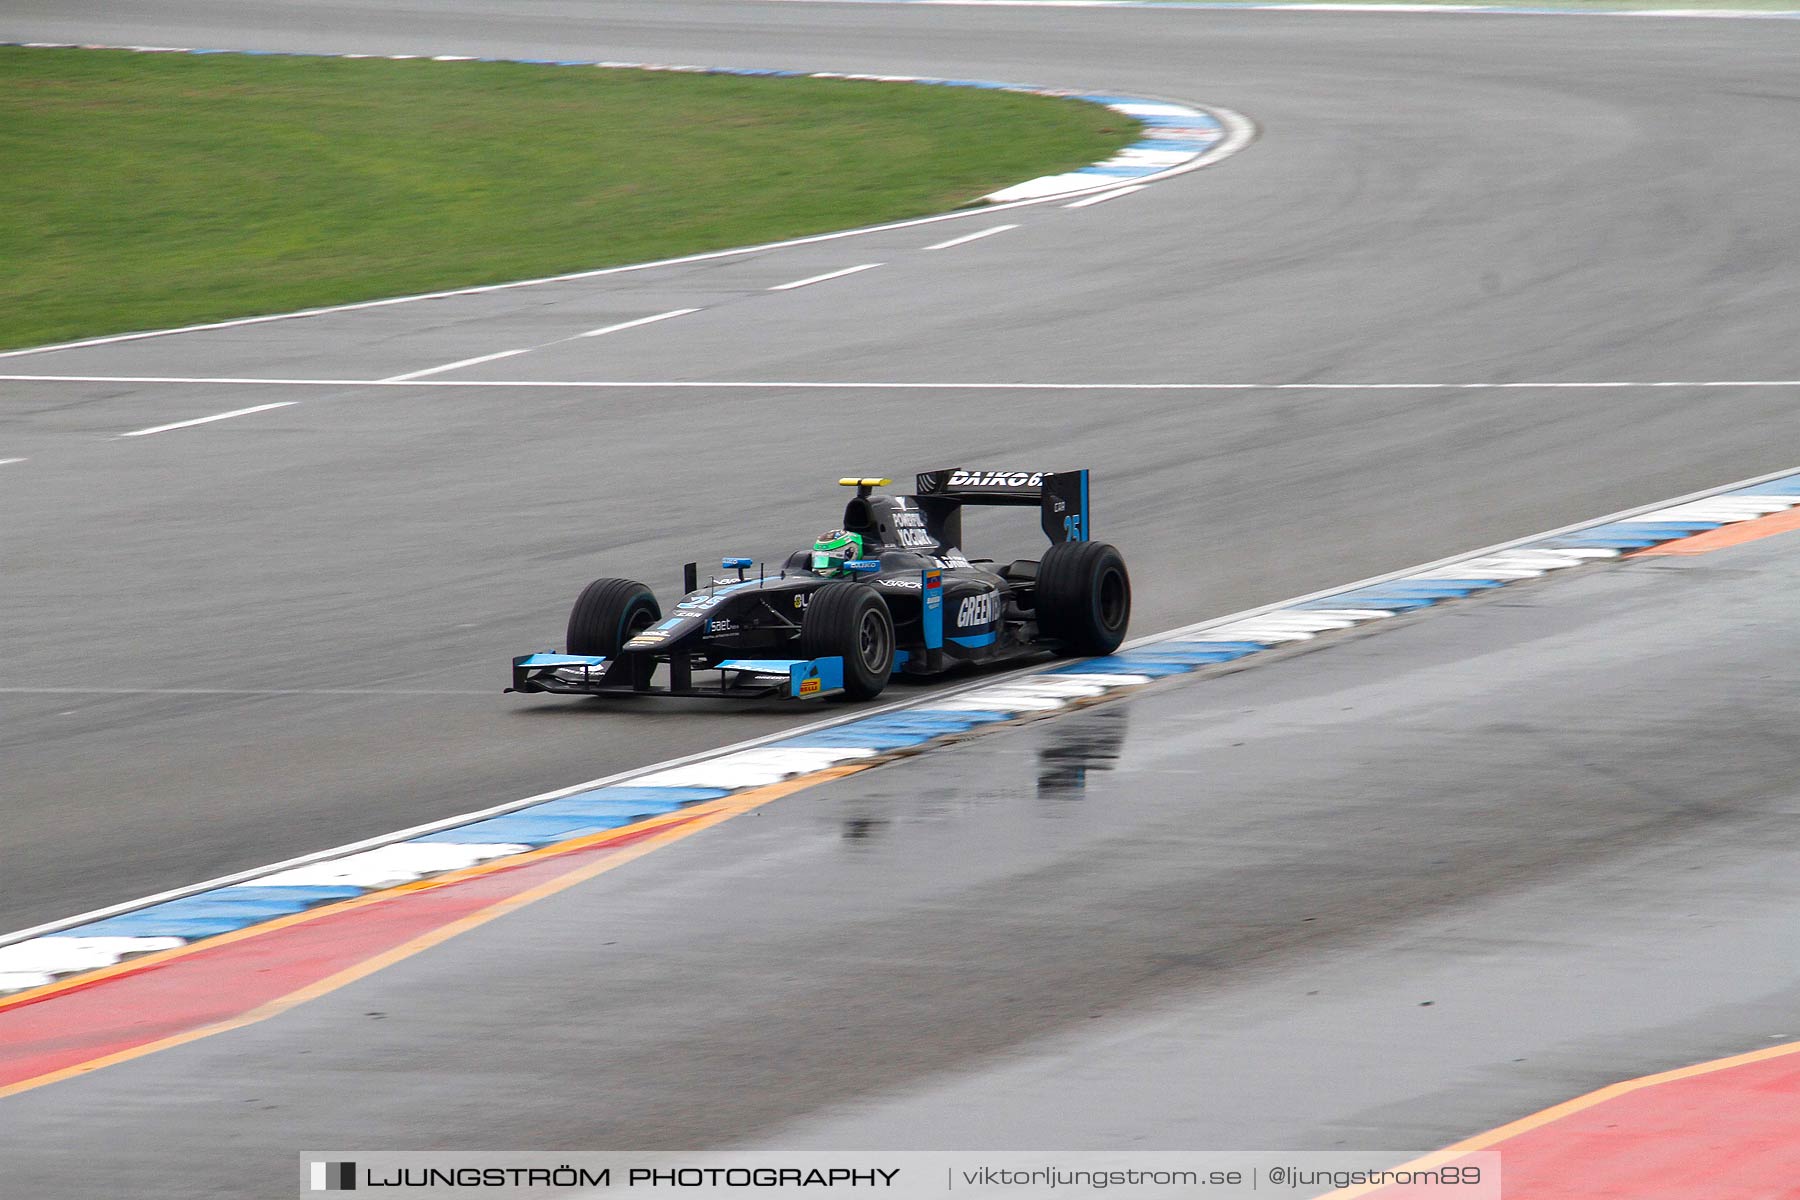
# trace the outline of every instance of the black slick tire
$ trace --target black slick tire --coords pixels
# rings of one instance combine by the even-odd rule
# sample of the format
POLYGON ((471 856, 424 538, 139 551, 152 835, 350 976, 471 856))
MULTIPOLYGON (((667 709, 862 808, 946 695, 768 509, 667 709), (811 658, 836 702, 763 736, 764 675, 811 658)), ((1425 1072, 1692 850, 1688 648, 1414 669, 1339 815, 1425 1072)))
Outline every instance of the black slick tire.
POLYGON ((609 657, 615 657, 625 642, 661 618, 661 610, 650 588, 640 582, 614 578, 602 578, 589 583, 576 600, 568 621, 566 642, 568 654, 609 657))
POLYGON ((1112 545, 1094 542, 1066 542, 1051 546, 1039 562, 1035 590, 1035 607, 1041 637, 1058 642, 1057 653, 1064 656, 1099 656, 1111 654, 1122 642, 1129 622, 1131 598, 1129 577, 1122 556, 1112 545))
POLYGON ((811 594, 802 621, 800 640, 801 653, 807 658, 840 657, 844 660, 844 695, 851 700, 869 700, 880 694, 892 673, 895 651, 895 637, 892 616, 883 597, 865 584, 843 581, 828 582, 811 594))

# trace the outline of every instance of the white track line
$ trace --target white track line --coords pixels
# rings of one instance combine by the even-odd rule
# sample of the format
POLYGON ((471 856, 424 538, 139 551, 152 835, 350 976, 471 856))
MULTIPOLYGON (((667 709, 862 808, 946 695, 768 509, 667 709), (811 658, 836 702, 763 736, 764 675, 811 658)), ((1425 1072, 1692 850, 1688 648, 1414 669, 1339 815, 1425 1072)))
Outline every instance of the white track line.
POLYGON ((1018 228, 1018 224, 1002 224, 925 247, 925 250, 932 251, 942 250, 962 245, 1013 229, 1018 228))
POLYGON ((462 368, 499 360, 526 353, 539 347, 526 347, 497 352, 456 361, 384 379, 382 383, 399 383, 427 377, 462 368))
POLYGON ((12 457, 8 458, 0 459, 0 466, 21 463, 28 461, 25 457, 12 457))
POLYGON ((869 263, 838 270, 770 287, 767 291, 782 291, 791 290, 834 279, 844 277, 880 267, 886 264, 880 263, 869 263))
POLYGON ((120 437, 139 437, 226 420, 237 417, 294 405, 297 401, 283 401, 240 409, 199 418, 162 425, 119 434, 120 437))
POLYGON ((316 688, 300 689, 148 688, 113 687, 0 687, 0 695, 93 695, 264 696, 364 695, 373 696, 493 696, 493 689, 316 688))
MULTIPOLYGON (((289 312, 98 337, 0 352, 0 359, 50 352, 364 310, 431 300, 490 293, 726 259, 1000 213, 1026 207, 1047 205, 1068 197, 1064 195, 1023 199, 923 217, 717 251, 550 276, 297 310, 289 312)), ((1184 174, 1215 164, 1243 150, 1254 140, 1256 127, 1250 119, 1235 111, 1208 105, 1191 105, 1219 120, 1226 132, 1225 139, 1193 160, 1141 181, 1147 183, 1184 174)))
POLYGON ((377 382, 384 384, 404 383, 460 369, 516 356, 583 338, 596 337, 642 326, 701 311, 697 308, 685 308, 628 321, 535 345, 501 351, 385 378, 377 382))
POLYGON ((390 378, 386 379, 106 375, 0 374, 0 382, 93 383, 310 387, 459 387, 632 389, 773 389, 951 391, 1330 391, 1581 390, 1781 388, 1800 388, 1800 380, 1532 381, 1486 382, 1065 382, 921 381, 617 380, 463 380, 390 378))
POLYGON ((667 320, 701 311, 699 308, 682 308, 588 331, 577 336, 581 338, 592 338, 667 320))
POLYGON ((1062 206, 1071 209, 1075 209, 1088 207, 1144 190, 1144 185, 1132 185, 1088 197, 1062 206))

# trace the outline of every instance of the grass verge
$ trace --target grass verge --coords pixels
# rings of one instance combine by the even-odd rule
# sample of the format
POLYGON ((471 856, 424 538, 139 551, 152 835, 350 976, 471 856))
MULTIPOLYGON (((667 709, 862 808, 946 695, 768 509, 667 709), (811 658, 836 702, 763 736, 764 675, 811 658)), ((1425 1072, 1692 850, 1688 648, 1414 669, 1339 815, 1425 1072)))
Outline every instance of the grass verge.
POLYGON ((497 63, 135 53, 126 51, 0 47, 0 262, 0 347, 13 347, 615 265, 938 212, 1015 182, 1101 160, 1137 137, 1137 123, 1093 104, 1013 93, 849 81, 738 77, 497 63))

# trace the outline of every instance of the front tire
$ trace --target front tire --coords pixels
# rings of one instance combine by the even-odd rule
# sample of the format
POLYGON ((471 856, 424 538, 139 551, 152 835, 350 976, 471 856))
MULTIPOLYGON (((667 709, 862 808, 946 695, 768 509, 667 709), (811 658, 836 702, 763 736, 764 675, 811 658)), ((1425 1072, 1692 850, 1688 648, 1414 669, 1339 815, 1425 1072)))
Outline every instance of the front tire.
POLYGON ((840 657, 844 660, 844 694, 852 700, 869 700, 879 695, 892 673, 895 654, 895 635, 891 614, 883 597, 866 585, 844 581, 829 582, 812 593, 803 617, 800 641, 802 654, 807 658, 840 657))
POLYGON ((1040 561, 1037 574, 1035 603, 1040 635, 1061 643, 1056 652, 1063 656, 1101 656, 1111 654, 1122 643, 1129 620, 1131 599, 1129 579, 1122 556, 1111 544, 1091 542, 1064 542, 1051 546, 1040 561))
POLYGON ((566 641, 568 654, 613 658, 618 654, 625 642, 661 618, 661 610, 650 588, 640 582, 613 578, 603 578, 591 582, 580 594, 569 616, 566 641))

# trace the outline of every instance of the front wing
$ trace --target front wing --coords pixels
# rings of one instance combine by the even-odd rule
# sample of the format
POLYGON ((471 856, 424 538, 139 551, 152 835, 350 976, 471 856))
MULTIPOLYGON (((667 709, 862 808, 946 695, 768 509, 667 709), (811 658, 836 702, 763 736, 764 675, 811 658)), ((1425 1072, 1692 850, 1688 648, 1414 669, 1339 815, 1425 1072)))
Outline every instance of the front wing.
POLYGON ((656 662, 648 656, 630 655, 615 658, 549 653, 537 653, 513 658, 511 692, 540 692, 576 695, 661 695, 735 699, 771 698, 786 699, 816 699, 842 692, 844 663, 840 656, 807 660, 785 659, 727 659, 714 668, 695 668, 681 673, 688 677, 659 688, 650 683, 656 662))

